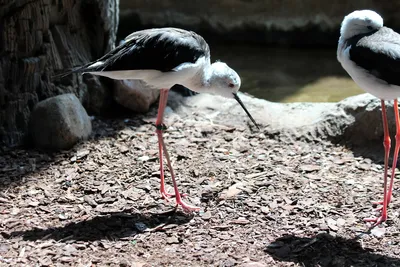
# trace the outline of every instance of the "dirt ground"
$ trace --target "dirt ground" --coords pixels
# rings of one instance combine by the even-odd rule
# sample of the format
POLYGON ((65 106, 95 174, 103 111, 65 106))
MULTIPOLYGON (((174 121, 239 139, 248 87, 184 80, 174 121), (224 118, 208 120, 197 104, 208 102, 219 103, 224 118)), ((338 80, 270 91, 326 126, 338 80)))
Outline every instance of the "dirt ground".
MULTIPOLYGON (((179 209, 175 211, 173 201, 169 203, 160 198, 157 141, 153 125, 143 116, 133 119, 94 119, 92 138, 69 151, 58 153, 45 153, 27 149, 2 149, 0 159, 0 266, 289 266, 400 266, 399 197, 398 185, 395 184, 394 198, 389 210, 389 220, 383 226, 366 233, 368 226, 361 219, 376 215, 370 202, 382 199, 382 158, 380 152, 375 159, 365 158, 346 148, 326 142, 310 143, 299 141, 283 143, 247 127, 233 127, 213 124, 198 117, 188 121, 171 119, 165 137, 182 192, 189 194, 187 201, 201 206, 201 212, 188 214, 179 209)), ((167 181, 170 186, 170 176, 167 170, 167 181)))

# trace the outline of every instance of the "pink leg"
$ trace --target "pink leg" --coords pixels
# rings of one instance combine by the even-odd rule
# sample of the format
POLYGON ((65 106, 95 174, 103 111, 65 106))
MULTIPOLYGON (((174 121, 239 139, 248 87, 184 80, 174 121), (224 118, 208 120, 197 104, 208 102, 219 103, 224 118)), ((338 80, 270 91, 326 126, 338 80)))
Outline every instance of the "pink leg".
POLYGON ((166 192, 165 185, 165 179, 163 165, 163 149, 161 144, 162 134, 162 129, 163 125, 162 124, 164 111, 166 106, 168 90, 167 89, 162 89, 161 92, 160 96, 158 113, 156 123, 156 127, 157 127, 156 131, 158 139, 159 149, 160 174, 160 190, 162 198, 168 200, 168 198, 174 196, 166 192), (165 93, 163 93, 164 91, 165 90, 165 93))
MULTIPOLYGON (((159 143, 160 161, 160 167, 162 170, 162 149, 165 155, 170 172, 173 183, 176 200, 176 204, 181 206, 185 210, 190 211, 194 211, 199 210, 199 208, 185 203, 183 202, 181 194, 179 192, 176 181, 174 173, 166 146, 163 139, 162 132, 162 124, 164 111, 167 103, 168 93, 168 89, 162 89, 160 93, 160 101, 158 114, 156 123, 157 129, 157 134, 159 143)), ((162 174, 161 181, 161 193, 164 197, 167 196, 172 196, 165 192, 164 177, 164 172, 162 171, 159 173, 162 174)))
POLYGON ((394 101, 394 108, 396 127, 396 133, 395 140, 396 140, 394 156, 392 166, 392 171, 387 200, 387 205, 390 203, 392 195, 393 186, 395 174, 395 170, 396 170, 398 156, 400 148, 400 119, 398 107, 398 101, 396 98, 394 101))
POLYGON ((382 212, 380 217, 378 218, 367 218, 363 220, 369 222, 374 222, 374 226, 378 225, 383 222, 387 220, 387 208, 388 200, 387 183, 388 161, 390 149, 390 145, 391 141, 390 139, 388 125, 385 105, 384 100, 381 100, 382 111, 382 115, 384 134, 384 140, 383 144, 385 149, 384 164, 384 194, 382 212))
MULTIPOLYGON (((389 186, 387 200, 387 204, 388 206, 391 200, 395 173, 395 172, 397 164, 398 156, 400 148, 400 120, 398 106, 398 101, 396 98, 394 101, 394 111, 396 126, 396 134, 395 138, 396 141, 394 155, 393 159, 392 168, 391 178, 389 186)), ((381 202, 376 202, 373 204, 383 205, 383 201, 381 202)), ((384 208, 382 207, 376 210, 381 210, 384 208)))

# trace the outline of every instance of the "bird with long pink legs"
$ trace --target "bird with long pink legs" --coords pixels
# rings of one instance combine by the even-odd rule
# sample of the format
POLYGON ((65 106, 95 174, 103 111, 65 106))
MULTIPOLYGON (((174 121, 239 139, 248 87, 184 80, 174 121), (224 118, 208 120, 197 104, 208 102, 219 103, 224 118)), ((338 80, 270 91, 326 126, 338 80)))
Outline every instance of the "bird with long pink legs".
POLYGON ((163 123, 164 111, 166 107, 169 89, 177 84, 182 85, 196 92, 213 94, 236 100, 254 124, 258 127, 255 121, 238 96, 238 91, 241 85, 241 80, 238 74, 226 64, 222 62, 211 63, 209 46, 201 36, 193 32, 175 28, 154 28, 135 32, 126 37, 124 41, 117 47, 99 59, 60 75, 58 77, 78 72, 88 73, 102 76, 117 80, 134 79, 144 81, 150 88, 160 90, 160 96, 158 112, 156 123, 156 130, 159 146, 160 176, 160 188, 161 196, 166 199, 175 196, 176 204, 180 206, 187 211, 195 211, 200 209, 181 200, 183 195, 179 192, 176 179, 163 137, 165 127, 163 123), (164 154, 169 168, 174 188, 174 194, 169 194, 165 188, 165 176, 163 164, 163 154, 164 154))
POLYGON ((381 99, 382 116, 384 135, 384 139, 383 143, 385 152, 384 156, 383 201, 375 202, 373 204, 383 205, 377 209, 381 212, 380 216, 376 218, 366 218, 365 221, 373 223, 373 227, 387 220, 388 216, 388 206, 392 197, 393 185, 400 146, 400 127, 398 106, 398 102, 397 98, 400 97, 400 35, 391 29, 383 26, 383 20, 381 16, 375 12, 370 10, 359 10, 351 13, 345 17, 341 25, 339 42, 337 52, 337 57, 342 66, 359 86, 367 92, 381 99), (396 136, 394 153, 390 181, 388 187, 388 165, 391 142, 389 131, 385 101, 394 99, 394 109, 396 128, 396 136))

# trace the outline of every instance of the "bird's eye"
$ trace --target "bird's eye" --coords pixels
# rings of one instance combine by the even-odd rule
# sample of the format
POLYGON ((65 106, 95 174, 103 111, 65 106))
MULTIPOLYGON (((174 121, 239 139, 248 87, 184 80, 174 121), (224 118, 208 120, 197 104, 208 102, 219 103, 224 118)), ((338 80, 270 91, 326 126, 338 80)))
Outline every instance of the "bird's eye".
POLYGON ((227 85, 231 88, 234 88, 236 86, 232 83, 230 83, 227 85))
POLYGON ((368 26, 366 27, 370 30, 373 30, 373 27, 372 26, 368 26))

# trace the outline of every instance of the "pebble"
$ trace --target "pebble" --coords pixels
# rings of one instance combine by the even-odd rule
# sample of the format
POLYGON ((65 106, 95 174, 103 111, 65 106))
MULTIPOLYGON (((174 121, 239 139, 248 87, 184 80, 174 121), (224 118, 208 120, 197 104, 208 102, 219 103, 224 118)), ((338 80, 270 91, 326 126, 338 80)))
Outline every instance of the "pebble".
POLYGON ((386 232, 386 228, 382 227, 376 227, 372 229, 371 232, 372 235, 378 238, 382 238, 385 234, 386 232))
POLYGON ((135 227, 138 231, 143 232, 148 228, 147 225, 141 222, 137 222, 136 224, 135 222, 135 227))
POLYGON ((168 237, 166 240, 166 243, 169 244, 178 244, 180 243, 177 237, 173 236, 170 236, 172 237, 168 237))
POLYGON ((205 211, 207 212, 204 212, 201 216, 203 220, 207 220, 211 219, 212 216, 210 211, 205 211))

